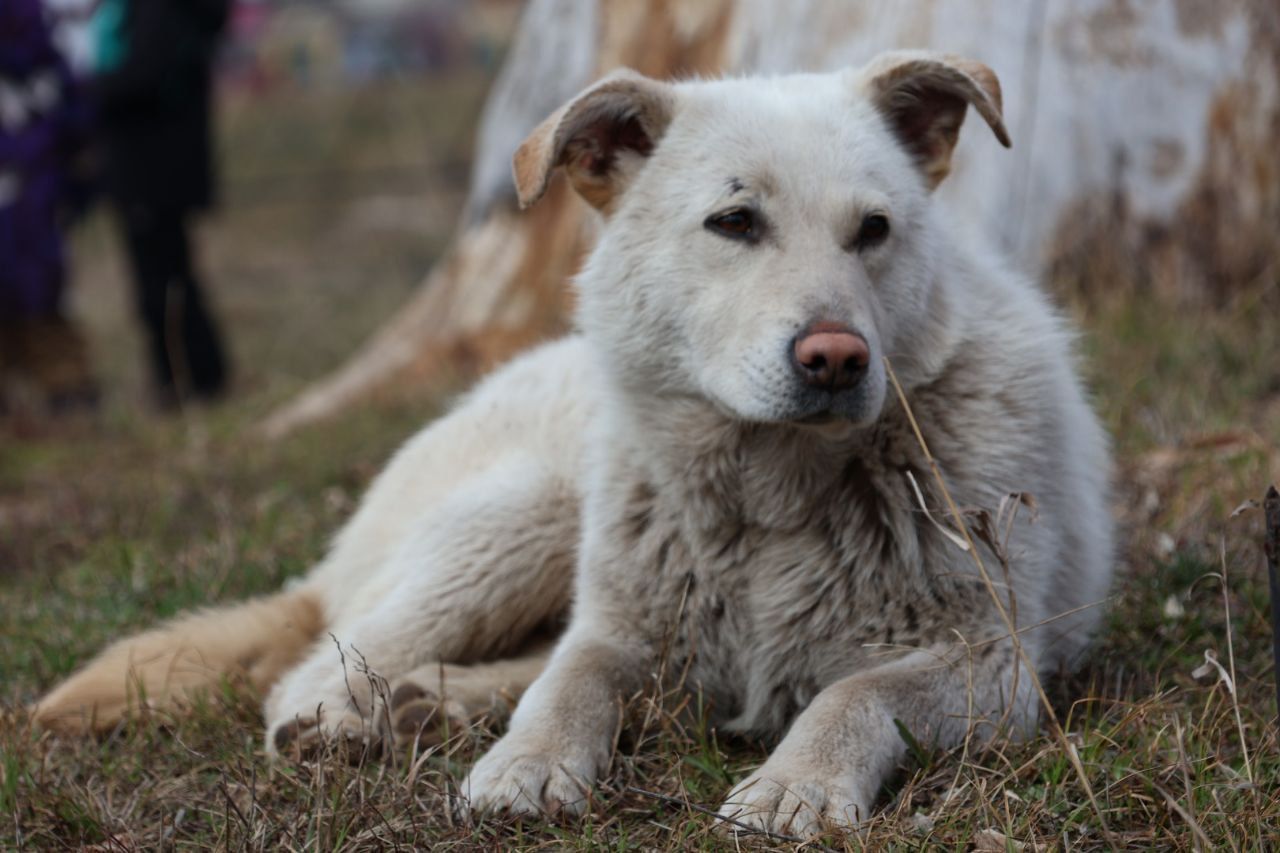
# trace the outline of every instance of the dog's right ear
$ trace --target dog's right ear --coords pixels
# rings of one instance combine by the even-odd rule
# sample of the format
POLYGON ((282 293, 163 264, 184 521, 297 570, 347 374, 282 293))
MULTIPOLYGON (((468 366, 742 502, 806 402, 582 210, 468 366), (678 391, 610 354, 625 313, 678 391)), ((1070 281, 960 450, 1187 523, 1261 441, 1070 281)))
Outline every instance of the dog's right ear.
POLYGON ((863 91, 886 119, 895 134, 916 162, 929 188, 934 189, 949 173, 951 157, 967 107, 972 106, 987 123, 999 142, 1008 148, 1011 144, 1002 116, 1002 98, 1000 84, 994 72, 982 63, 961 57, 925 51, 902 50, 883 53, 857 73, 863 91))
POLYGON ((610 213, 616 199, 660 140, 674 114, 674 92, 670 85, 646 77, 628 69, 618 69, 591 86, 540 124, 517 150, 513 160, 513 171, 519 202, 523 209, 534 203, 545 193, 555 167, 563 166, 576 192, 601 212, 610 213))

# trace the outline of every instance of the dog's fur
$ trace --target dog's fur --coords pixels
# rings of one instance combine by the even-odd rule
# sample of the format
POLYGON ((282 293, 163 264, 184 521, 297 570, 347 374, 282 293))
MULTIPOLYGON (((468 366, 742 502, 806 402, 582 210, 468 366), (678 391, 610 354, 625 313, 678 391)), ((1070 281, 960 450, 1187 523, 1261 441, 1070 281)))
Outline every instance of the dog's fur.
POLYGON ((139 698, 167 707, 231 672, 267 688, 268 749, 293 750, 333 734, 369 742, 419 735, 424 719, 490 714, 527 687, 504 738, 477 763, 461 790, 475 811, 582 810, 588 786, 608 768, 621 702, 664 666, 704 693, 722 729, 783 738, 769 760, 730 794, 723 811, 757 827, 798 833, 866 817, 882 781, 906 750, 897 724, 945 746, 999 728, 1025 732, 1038 718, 1030 672, 1069 665, 1085 646, 1110 580, 1107 444, 1075 378, 1070 335, 1040 292, 962 234, 963 211, 940 209, 930 192, 945 176, 966 106, 973 106, 1006 145, 996 76, 979 63, 926 53, 893 53, 856 72, 669 84, 620 71, 587 90, 538 128, 515 157, 521 203, 536 202, 557 167, 605 218, 600 240, 578 281, 580 334, 530 353, 486 380, 454 412, 420 433, 391 462, 323 562, 297 587, 245 608, 195 615, 115 646, 37 705, 37 720, 65 728, 111 725, 139 698), (989 589, 954 536, 929 464, 886 375, 887 358, 958 505, 994 509, 1010 492, 1033 494, 1039 517, 1023 512, 1009 526, 1008 568, 989 589), (792 363, 792 342, 816 321, 856 330, 871 352, 867 372, 853 388, 834 392, 804 384, 792 363), (733 239, 703 223, 723 211, 746 208, 756 217, 747 239, 733 239), (888 217, 889 235, 875 243, 857 236, 870 213, 888 217), (537 642, 570 611, 572 619, 548 660, 537 642), (1015 649, 998 607, 1016 617, 1024 658, 1015 649))

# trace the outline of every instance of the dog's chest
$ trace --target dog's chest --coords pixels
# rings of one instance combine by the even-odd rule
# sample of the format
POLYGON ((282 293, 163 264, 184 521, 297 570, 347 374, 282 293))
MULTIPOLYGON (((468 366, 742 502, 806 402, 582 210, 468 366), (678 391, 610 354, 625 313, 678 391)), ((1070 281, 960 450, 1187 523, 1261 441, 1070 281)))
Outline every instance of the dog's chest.
POLYGON ((671 635, 668 673, 685 673, 687 687, 702 691, 723 728, 776 734, 825 686, 886 656, 896 644, 915 645, 933 625, 942 596, 922 567, 923 529, 912 511, 903 470, 872 472, 854 464, 826 482, 797 484, 806 493, 759 492, 759 505, 742 503, 719 524, 706 524, 715 508, 695 506, 697 498, 684 494, 678 502, 662 501, 646 537, 653 549, 648 568, 662 578, 657 610, 679 614, 675 621, 659 618, 671 635))

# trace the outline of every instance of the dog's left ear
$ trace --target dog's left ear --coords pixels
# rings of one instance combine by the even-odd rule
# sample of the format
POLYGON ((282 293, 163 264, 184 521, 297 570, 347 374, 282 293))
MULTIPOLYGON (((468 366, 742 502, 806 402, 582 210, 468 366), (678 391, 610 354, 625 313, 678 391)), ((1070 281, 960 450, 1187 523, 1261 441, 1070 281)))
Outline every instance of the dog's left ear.
POLYGON ((519 201, 522 209, 536 202, 545 192, 555 168, 562 166, 578 194, 599 210, 607 214, 622 191, 657 144, 669 124, 674 110, 675 99, 673 87, 624 68, 616 70, 589 87, 539 125, 517 150, 513 160, 513 171, 519 201))
POLYGON ((951 156, 968 105, 972 105, 987 123, 1001 144, 1011 148, 1011 142, 1003 122, 1001 88, 995 73, 984 64, 959 57, 924 51, 896 51, 880 55, 856 74, 862 91, 885 117, 898 138, 915 159, 930 190, 936 188, 949 172, 951 156))

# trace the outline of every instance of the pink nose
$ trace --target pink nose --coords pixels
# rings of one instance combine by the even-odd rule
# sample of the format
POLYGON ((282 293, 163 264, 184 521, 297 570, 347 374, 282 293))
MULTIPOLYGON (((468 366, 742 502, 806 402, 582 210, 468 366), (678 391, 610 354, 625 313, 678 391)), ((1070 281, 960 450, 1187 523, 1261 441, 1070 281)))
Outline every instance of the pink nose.
POLYGON ((869 348, 865 339, 842 325, 821 321, 811 326, 796 339, 793 352, 795 368, 802 379, 810 386, 831 391, 847 390, 857 385, 866 371, 870 358, 869 348))

